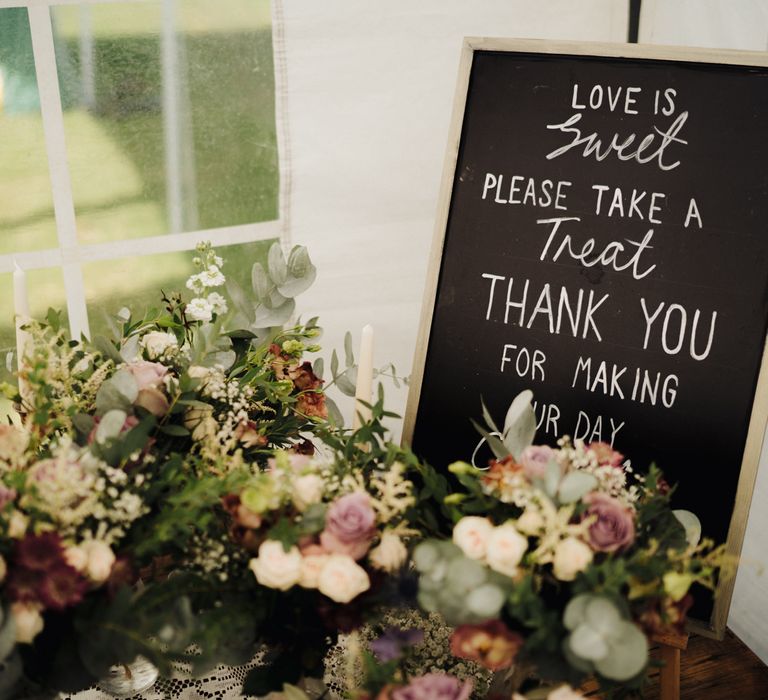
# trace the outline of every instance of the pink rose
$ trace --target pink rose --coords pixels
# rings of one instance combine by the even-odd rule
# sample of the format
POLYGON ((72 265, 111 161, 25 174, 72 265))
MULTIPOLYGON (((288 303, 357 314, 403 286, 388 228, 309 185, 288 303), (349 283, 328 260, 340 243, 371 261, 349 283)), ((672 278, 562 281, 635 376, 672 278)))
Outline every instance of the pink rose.
POLYGON ((593 492, 586 495, 582 500, 588 507, 584 517, 592 517, 596 519, 589 528, 589 538, 591 547, 596 551, 609 552, 614 552, 627 548, 634 542, 635 534, 634 513, 632 509, 617 499, 603 493, 593 492))
POLYGON ((357 492, 340 497, 330 505, 326 514, 325 528, 320 537, 321 546, 328 552, 347 555, 357 560, 363 557, 369 549, 375 533, 375 514, 371 505, 369 496, 361 492, 357 492))
POLYGON ((168 373, 169 369, 160 363, 145 361, 141 360, 127 364, 126 367, 131 373, 136 381, 139 391, 150 388, 157 389, 161 386, 165 377, 168 373))
POLYGON ((528 447, 523 450, 520 461, 525 473, 528 478, 541 478, 545 475, 547 466, 555 457, 555 453, 553 449, 548 446, 537 446, 533 445, 528 447))
POLYGON ((614 450, 610 444, 603 442, 593 442, 588 445, 588 449, 595 454, 600 465, 608 465, 616 467, 620 467, 624 459, 624 455, 619 452, 614 450))

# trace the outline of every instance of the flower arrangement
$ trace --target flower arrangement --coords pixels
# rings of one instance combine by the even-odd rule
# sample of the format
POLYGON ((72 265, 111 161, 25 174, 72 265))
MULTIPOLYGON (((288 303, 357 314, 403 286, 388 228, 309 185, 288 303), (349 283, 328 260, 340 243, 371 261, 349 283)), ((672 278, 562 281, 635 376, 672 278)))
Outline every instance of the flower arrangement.
POLYGON ((695 583, 712 588, 723 560, 722 550, 709 541, 699 541, 701 529, 695 516, 685 511, 673 511, 669 505, 670 489, 655 467, 645 477, 635 473, 620 454, 604 443, 586 445, 563 438, 556 449, 531 444, 536 430, 530 392, 524 392, 512 403, 503 432, 498 429, 486 412, 488 431, 483 431, 496 455, 485 470, 460 462, 449 466, 465 490, 448 496, 455 522, 451 540, 427 540, 417 546, 412 557, 419 574, 418 600, 424 609, 441 613, 455 628, 450 644, 454 654, 499 672, 509 668, 512 690, 518 689, 530 671, 546 682, 578 685, 590 674, 595 674, 608 696, 631 692, 642 686, 648 667, 648 637, 659 632, 682 629, 692 599, 688 589, 695 583))

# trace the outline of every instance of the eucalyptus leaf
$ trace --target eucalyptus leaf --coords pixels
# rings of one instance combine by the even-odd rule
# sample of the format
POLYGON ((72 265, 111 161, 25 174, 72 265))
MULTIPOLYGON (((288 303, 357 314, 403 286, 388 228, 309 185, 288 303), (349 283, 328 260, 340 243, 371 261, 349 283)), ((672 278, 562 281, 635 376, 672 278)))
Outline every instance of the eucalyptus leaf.
POLYGON ((335 402, 326 395, 326 406, 328 410, 328 416, 329 422, 339 428, 344 427, 344 422, 343 415, 335 402))
POLYGON ((138 394, 138 384, 133 374, 127 369, 120 369, 107 381, 113 385, 125 398, 131 402, 135 400, 138 394))
POLYGON ((570 472, 564 477, 560 483, 558 493, 559 501, 563 504, 574 503, 578 501, 586 494, 596 488, 598 482, 595 476, 579 470, 570 472))
POLYGON ((677 509, 672 511, 675 517, 685 529, 687 543, 691 547, 697 546, 701 538, 702 532, 702 527, 701 522, 695 514, 687 510, 677 509))
POLYGON ((271 286, 269 278, 260 263, 257 262, 252 265, 251 277, 252 285, 257 302, 262 302, 270 293, 271 286))
POLYGON ((595 596, 589 602, 585 610, 585 623, 607 640, 614 640, 621 636, 624 628, 624 621, 618 609, 609 599, 599 596, 595 596))
POLYGON ((270 248, 268 254, 268 268, 269 274, 274 284, 278 286, 284 284, 287 279, 288 274, 288 270, 284 255, 281 246, 279 242, 274 242, 270 248))
MULTIPOLYGON (((499 434, 490 433, 473 420, 471 422, 476 429, 482 436, 497 459, 503 459, 510 455, 505 445, 500 438, 499 434)), ((481 445, 478 445, 475 450, 473 457, 477 454, 481 445)))
POLYGON ((481 397, 481 408, 483 417, 490 431, 497 433, 501 432, 496 425, 483 399, 481 397))
POLYGON ((645 636, 632 622, 624 621, 622 627, 622 633, 616 641, 612 642, 610 652, 605 658, 595 662, 595 668, 598 673, 609 679, 621 682, 629 680, 641 672, 648 662, 648 644, 645 636))
POLYGON ((586 611, 587 605, 591 602, 594 597, 588 594, 583 594, 575 597, 570 600, 565 609, 563 619, 563 623, 567 629, 573 631, 586 620, 586 611))
POLYGON ((324 369, 324 361, 322 357, 316 359, 313 365, 313 372, 319 379, 323 379, 324 369))
POLYGON ((316 268, 312 267, 302 276, 298 277, 289 276, 285 282, 277 287, 279 293, 284 296, 293 298, 310 288, 316 279, 317 273, 316 268))
POLYGON ((347 367, 351 367, 355 364, 354 359, 353 345, 351 332, 347 331, 344 338, 345 362, 347 367))
POLYGON ((131 362, 138 359, 140 354, 139 345, 139 335, 132 335, 127 338, 120 349, 120 355, 123 361, 127 362, 131 362))
POLYGON ((356 390, 355 382, 352 381, 349 377, 349 369, 336 377, 336 384, 340 391, 347 396, 351 397, 355 396, 356 390))
POLYGON ((93 344, 99 352, 107 358, 112 360, 118 364, 123 362, 123 359, 115 346, 109 339, 102 335, 94 337, 93 344))
POLYGON ((309 257, 308 249, 304 246, 297 245, 293 247, 289 254, 288 261, 288 269, 292 277, 297 278, 304 278, 314 267, 309 257))
POLYGON ((16 628, 15 619, 8 608, 4 608, 1 613, 2 617, 2 624, 0 627, 0 663, 4 662, 8 656, 13 651, 16 641, 16 628))
POLYGON ((109 440, 117 437, 122 430, 128 415, 125 411, 117 409, 113 409, 106 412, 101 419, 96 429, 95 439, 97 443, 103 445, 109 440))
POLYGON ((275 309, 279 308, 289 300, 289 297, 282 295, 276 287, 271 289, 267 297, 262 299, 262 303, 269 309, 275 309))
POLYGON ((339 365, 339 361, 337 353, 335 349, 333 349, 331 357, 331 373, 334 378, 338 375, 339 365))
POLYGON ((226 280, 225 285, 228 295, 231 300, 235 310, 246 319, 245 323, 238 318, 238 326, 244 327, 250 324, 253 319, 253 306, 245 292, 239 283, 229 276, 226 280))
POLYGON ((532 444, 536 430, 536 420, 535 413, 531 404, 533 393, 529 390, 525 390, 516 396, 508 410, 504 422, 503 441, 506 447, 516 460, 519 459, 524 449, 532 444))
POLYGON ((257 306, 255 310, 254 322, 252 327, 257 329, 277 326, 281 326, 289 320, 295 311, 295 301, 291 299, 280 307, 275 309, 270 309, 263 305, 257 306))
POLYGON ((596 662, 606 657, 609 653, 610 649, 606 641, 602 635, 589 624, 580 624, 573 632, 570 637, 570 646, 573 652, 578 656, 589 661, 596 662))
POLYGON ((232 350, 221 350, 206 354, 201 364, 206 367, 212 367, 221 366, 224 370, 228 370, 233 365, 237 358, 236 353, 232 350))

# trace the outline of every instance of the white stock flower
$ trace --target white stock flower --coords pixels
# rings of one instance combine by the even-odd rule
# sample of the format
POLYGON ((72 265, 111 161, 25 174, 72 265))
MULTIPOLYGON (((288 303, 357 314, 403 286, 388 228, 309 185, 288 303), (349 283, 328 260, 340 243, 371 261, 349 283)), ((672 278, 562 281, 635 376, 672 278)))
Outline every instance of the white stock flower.
POLYGON ((577 574, 585 569, 591 562, 593 558, 593 553, 589 546, 575 537, 570 536, 560 541, 555 548, 553 560, 553 572, 556 578, 562 581, 570 581, 574 580, 577 574))
POLYGON ((25 603, 16 602, 11 604, 10 610, 15 622, 16 640, 19 643, 31 644, 36 636, 42 631, 44 624, 43 619, 37 606, 25 603))
POLYGON ((519 564, 528 546, 527 538, 520 534, 512 524, 504 524, 494 529, 488 538, 486 549, 486 562, 493 570, 511 577, 517 574, 519 564))
POLYGON ((204 293, 205 288, 198 274, 194 274, 188 278, 186 283, 186 287, 196 294, 200 294, 204 293))
POLYGON ((300 577, 298 583, 302 588, 314 589, 318 587, 320 574, 330 558, 329 554, 311 554, 302 557, 300 577))
POLYGON ((485 557, 487 544, 488 539, 494 527, 489 519, 476 516, 466 516, 460 520, 454 527, 453 532, 453 541, 462 551, 470 559, 480 560, 485 557))
POLYGON ((151 331, 142 336, 141 340, 141 344, 150 360, 162 359, 168 350, 178 348, 178 341, 176 337, 173 333, 160 331, 151 331))
POLYGON ((349 556, 340 554, 334 554, 329 557, 318 578, 318 590, 326 596, 339 603, 348 603, 357 596, 370 588, 370 581, 365 570, 361 567, 349 556))
POLYGON ((186 314, 189 319, 195 321, 211 321, 213 312, 211 306, 206 299, 197 297, 191 300, 186 306, 186 314))
POLYGON ((216 292, 213 292, 208 295, 207 300, 211 307, 213 313, 219 315, 226 313, 228 309, 226 299, 220 294, 216 292))
POLYGON ((298 582, 301 575, 302 557, 297 547, 293 546, 286 552, 281 542, 273 540, 267 540, 260 545, 258 552, 258 557, 250 560, 249 566, 259 583, 267 587, 285 591, 289 589, 298 582))
POLYGON ((325 484, 323 478, 316 474, 308 474, 303 476, 295 477, 292 482, 292 502, 301 513, 310 505, 321 502, 325 484))
POLYGON ((382 535, 380 543, 369 553, 369 561, 373 567, 390 573, 398 570, 403 564, 407 558, 408 554, 407 549, 399 536, 391 530, 385 530, 382 535))
POLYGON ((102 583, 109 577, 111 570, 116 558, 110 547, 105 543, 98 540, 90 540, 81 544, 80 547, 86 554, 88 558, 87 564, 84 571, 90 580, 96 583, 102 583))
POLYGON ((211 265, 206 269, 199 273, 197 276, 202 285, 206 287, 215 287, 223 285, 225 282, 225 277, 216 265, 211 265))

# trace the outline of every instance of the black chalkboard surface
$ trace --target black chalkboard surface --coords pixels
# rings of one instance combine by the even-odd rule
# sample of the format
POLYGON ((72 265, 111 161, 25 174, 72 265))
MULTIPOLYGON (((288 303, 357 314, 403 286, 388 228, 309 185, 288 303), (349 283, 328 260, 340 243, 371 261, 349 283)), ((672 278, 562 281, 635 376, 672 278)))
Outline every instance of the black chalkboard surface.
MULTIPOLYGON (((768 320, 768 58, 762 54, 688 52, 684 50, 631 47, 467 39, 420 342, 416 357, 405 435, 416 451, 439 469, 458 459, 469 460, 480 438, 468 419, 479 419, 481 395, 492 414, 501 421, 512 398, 523 389, 533 390, 540 424, 536 441, 552 443, 561 435, 611 442, 640 469, 655 461, 677 487, 676 504, 700 515, 705 535, 728 542, 732 553, 740 550, 766 415, 766 371, 760 380, 768 320)), ((713 626, 724 628, 732 582, 721 595, 713 626)), ((699 604, 694 616, 710 620, 712 608, 699 604)))

